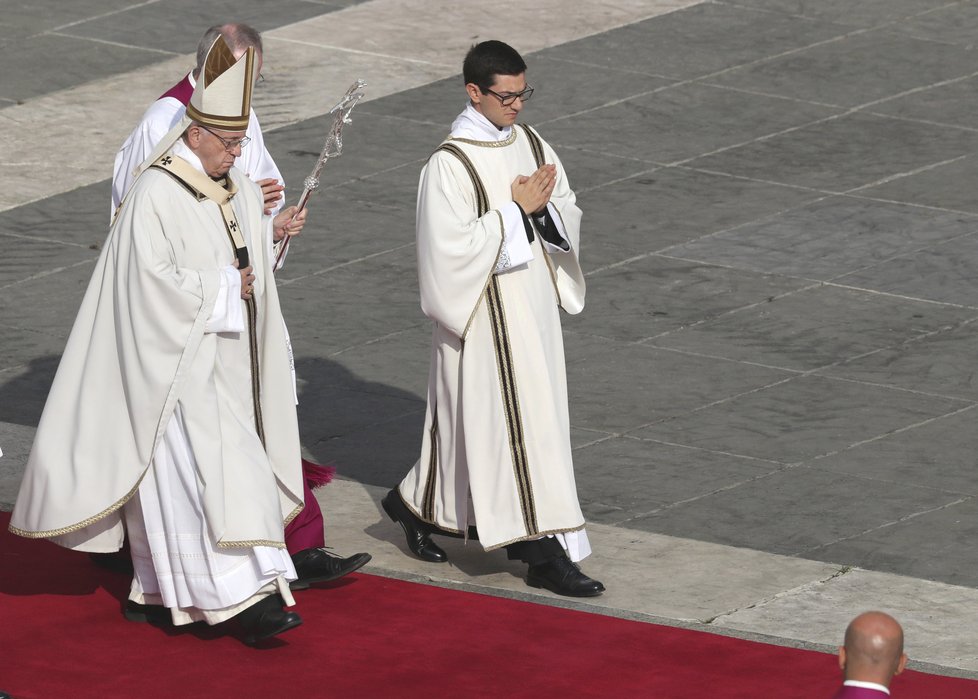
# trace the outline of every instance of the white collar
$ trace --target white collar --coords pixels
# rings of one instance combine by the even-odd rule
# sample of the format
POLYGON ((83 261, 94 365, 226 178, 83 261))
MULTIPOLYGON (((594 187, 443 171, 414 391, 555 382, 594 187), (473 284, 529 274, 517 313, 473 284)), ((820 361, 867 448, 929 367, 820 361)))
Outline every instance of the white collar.
POLYGON ((470 102, 462 112, 457 116, 451 127, 451 136, 457 138, 464 138, 481 141, 503 141, 509 138, 511 133, 512 127, 498 128, 481 113, 474 108, 470 102))
POLYGON ((179 157, 187 162, 200 172, 206 175, 206 172, 203 167, 202 163, 198 157, 186 144, 181 137, 174 144, 171 149, 173 155, 179 157))
POLYGON ((842 683, 846 686, 851 686, 875 690, 883 692, 888 695, 890 694, 889 689, 885 686, 877 683, 855 680, 847 680, 842 683))

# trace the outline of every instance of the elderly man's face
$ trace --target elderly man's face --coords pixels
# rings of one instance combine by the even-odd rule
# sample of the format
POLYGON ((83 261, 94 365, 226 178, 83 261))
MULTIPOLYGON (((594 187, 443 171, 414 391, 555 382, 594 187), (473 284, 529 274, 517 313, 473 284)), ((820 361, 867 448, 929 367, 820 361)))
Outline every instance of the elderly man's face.
POLYGON ((245 132, 234 132, 208 128, 198 125, 192 125, 189 130, 188 146, 200 160, 205 171, 210 177, 215 178, 224 177, 233 165, 236 158, 240 156, 242 151, 241 139, 245 137, 245 132))

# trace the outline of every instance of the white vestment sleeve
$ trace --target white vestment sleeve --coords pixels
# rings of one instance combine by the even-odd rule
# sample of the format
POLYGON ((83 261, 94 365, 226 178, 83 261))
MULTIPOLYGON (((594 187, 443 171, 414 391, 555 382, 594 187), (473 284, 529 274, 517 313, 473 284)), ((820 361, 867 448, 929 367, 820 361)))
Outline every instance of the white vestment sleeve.
POLYGON ((240 301, 241 287, 241 276, 238 268, 230 265, 221 270, 220 285, 211 314, 206 322, 204 332, 208 333, 231 332, 243 332, 245 328, 243 309, 240 301))
POLYGON ((114 216, 115 212, 134 181, 133 172, 139 167, 168 132, 184 115, 186 107, 175 98, 168 97, 156 101, 145 112, 140 122, 131 133, 115 156, 111 193, 112 199, 110 217, 114 216))
POLYGON ((503 241, 503 219, 499 210, 491 210, 482 216, 477 216, 475 196, 469 175, 462 164, 455 156, 437 151, 429 160, 422 172, 418 196, 417 221, 417 247, 419 282, 423 312, 457 337, 464 338, 485 288, 495 269, 503 241))
MULTIPOLYGON (((251 140, 242 150, 242 156, 236 162, 236 166, 241 170, 252 180, 256 182, 263 179, 274 179, 284 185, 283 176, 265 146, 262 131, 256 114, 252 109, 246 134, 251 140)), ((271 211, 272 216, 278 213, 284 205, 286 192, 282 191, 282 196, 271 211)))
POLYGON ((525 264, 533 259, 533 253, 525 231, 523 215, 518 205, 513 201, 498 209, 503 221, 504 241, 495 270, 497 274, 525 264))

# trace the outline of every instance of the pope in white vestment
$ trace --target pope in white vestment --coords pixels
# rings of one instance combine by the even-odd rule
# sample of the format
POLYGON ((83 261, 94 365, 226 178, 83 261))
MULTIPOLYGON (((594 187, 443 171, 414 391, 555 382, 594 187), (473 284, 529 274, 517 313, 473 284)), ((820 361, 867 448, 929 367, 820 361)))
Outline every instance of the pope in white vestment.
MULTIPOLYGON (((135 575, 129 600, 140 605, 165 605, 175 624, 224 621, 273 594, 292 605, 288 582, 296 573, 284 543, 284 525, 302 509, 303 496, 300 447, 288 346, 272 269, 272 226, 280 226, 287 212, 274 219, 263 215, 263 198, 257 185, 233 167, 221 178, 212 173, 211 157, 230 165, 239 146, 206 125, 207 119, 243 136, 248 107, 238 122, 214 114, 205 89, 199 85, 191 141, 178 140, 136 180, 112 226, 72 330, 44 409, 10 526, 14 533, 92 552, 117 551, 123 542, 123 517, 129 530, 135 575)), ((253 50, 245 59, 211 80, 221 101, 241 110, 241 84, 250 92, 253 50), (239 84, 237 99, 226 97, 239 84)), ((220 39, 224 52, 222 67, 235 62, 220 39)))

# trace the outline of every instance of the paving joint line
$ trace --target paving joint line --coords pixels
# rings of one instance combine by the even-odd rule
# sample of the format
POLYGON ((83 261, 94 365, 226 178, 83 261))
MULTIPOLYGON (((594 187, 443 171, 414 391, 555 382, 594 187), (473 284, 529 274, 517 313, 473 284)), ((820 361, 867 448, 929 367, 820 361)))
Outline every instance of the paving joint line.
POLYGON ((871 533, 877 532, 908 521, 927 514, 947 509, 966 502, 975 500, 975 496, 968 496, 953 501, 937 507, 931 508, 906 515, 897 519, 875 527, 870 528, 858 533, 838 538, 838 539, 805 549, 800 550, 790 555, 794 557, 803 558, 815 552, 837 544, 864 536, 871 533))
POLYGON ((143 2, 139 2, 94 16, 81 19, 32 35, 32 38, 46 34, 61 31, 61 30, 89 22, 99 20, 139 8, 156 4, 163 0, 144 0, 143 2))
POLYGON ((731 616, 737 612, 755 609, 769 604, 782 598, 799 594, 814 589, 819 586, 827 584, 847 574, 853 570, 853 566, 843 565, 828 576, 807 582, 789 589, 780 591, 771 596, 763 598, 753 603, 725 611, 701 622, 712 626, 717 620, 731 616))
POLYGON ((49 35, 91 42, 106 45, 164 55, 167 58, 174 58, 183 54, 147 46, 137 46, 95 37, 81 36, 59 31, 50 31, 45 33, 49 35))

